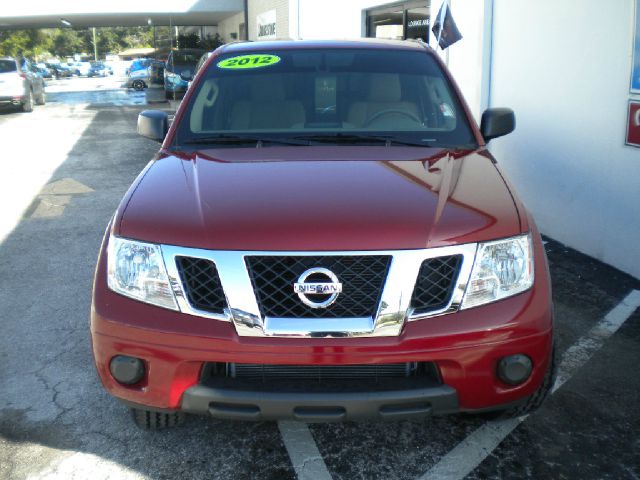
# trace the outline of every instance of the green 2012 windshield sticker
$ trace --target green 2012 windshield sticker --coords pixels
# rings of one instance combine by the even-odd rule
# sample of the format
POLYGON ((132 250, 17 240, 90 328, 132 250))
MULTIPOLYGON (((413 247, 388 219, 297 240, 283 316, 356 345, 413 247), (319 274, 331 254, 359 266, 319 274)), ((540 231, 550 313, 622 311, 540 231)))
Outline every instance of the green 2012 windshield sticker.
POLYGON ((245 55, 228 58, 217 63, 217 68, 230 69, 245 69, 266 67, 280 62, 280 57, 268 54, 248 54, 250 55, 245 55))

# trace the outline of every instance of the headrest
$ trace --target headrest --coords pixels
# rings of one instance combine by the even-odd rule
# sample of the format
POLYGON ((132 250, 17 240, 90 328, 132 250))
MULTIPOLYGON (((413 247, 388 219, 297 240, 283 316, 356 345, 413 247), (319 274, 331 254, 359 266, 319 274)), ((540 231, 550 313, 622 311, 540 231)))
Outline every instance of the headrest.
POLYGON ((285 99, 285 91, 282 77, 275 75, 273 76, 269 76, 259 77, 254 80, 251 85, 251 97, 253 101, 261 102, 272 101, 281 101, 285 99))
POLYGON ((399 76, 398 74, 373 74, 370 79, 369 94, 369 101, 378 102, 399 102, 401 99, 401 86, 399 76))

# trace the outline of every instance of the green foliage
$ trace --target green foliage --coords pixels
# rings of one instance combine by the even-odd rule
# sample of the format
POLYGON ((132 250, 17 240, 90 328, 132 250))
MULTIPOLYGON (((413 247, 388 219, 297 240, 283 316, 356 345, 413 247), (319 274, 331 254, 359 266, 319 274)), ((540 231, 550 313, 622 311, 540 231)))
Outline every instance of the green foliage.
POLYGON ((61 57, 73 56, 76 53, 91 51, 86 44, 86 40, 82 30, 68 29, 58 29, 53 36, 53 45, 51 53, 56 56, 61 57))
POLYGON ((48 53, 52 45, 51 39, 44 31, 32 29, 30 30, 6 31, 0 30, 0 55, 17 56, 25 56, 34 57, 38 55, 42 55, 48 53))
POLYGON ((180 48, 201 48, 200 38, 196 33, 191 33, 186 35, 182 34, 178 36, 178 39, 177 43, 180 48))
POLYGON ((202 41, 202 47, 209 51, 214 50, 220 46, 224 43, 221 36, 217 33, 213 36, 209 34, 205 36, 207 37, 202 41))
MULTIPOLYGON (((67 57, 82 53, 86 53, 92 56, 94 50, 92 29, 59 28, 59 29, 25 30, 0 30, 0 55, 17 56, 23 56, 33 58, 42 58, 50 56, 67 57)), ((152 47, 153 43, 153 32, 151 27, 106 27, 104 28, 96 28, 96 40, 99 55, 102 59, 107 54, 116 53, 128 48, 152 47)))
POLYGON ((223 44, 222 39, 216 32, 215 36, 207 35, 206 38, 202 39, 195 33, 191 33, 187 35, 178 35, 178 48, 201 48, 210 51, 215 49, 223 44))

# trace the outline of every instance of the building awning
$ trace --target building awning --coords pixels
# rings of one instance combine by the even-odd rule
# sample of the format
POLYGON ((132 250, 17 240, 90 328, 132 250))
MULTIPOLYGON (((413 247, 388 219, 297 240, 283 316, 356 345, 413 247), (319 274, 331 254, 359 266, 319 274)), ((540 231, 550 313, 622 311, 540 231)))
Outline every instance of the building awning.
POLYGON ((128 0, 111 0, 107 2, 93 2, 73 0, 32 0, 28 2, 2 2, 2 12, 0 16, 0 29, 51 28, 72 27, 76 28, 122 26, 144 26, 148 25, 167 26, 171 25, 190 26, 216 25, 222 20, 243 10, 243 0, 139 0, 135 2, 128 0))

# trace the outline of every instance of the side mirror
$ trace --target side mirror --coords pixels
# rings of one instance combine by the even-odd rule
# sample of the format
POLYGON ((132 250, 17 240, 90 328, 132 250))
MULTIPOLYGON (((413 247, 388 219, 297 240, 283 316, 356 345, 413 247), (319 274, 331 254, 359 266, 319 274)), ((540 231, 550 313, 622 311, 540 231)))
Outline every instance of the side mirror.
POLYGON ((185 70, 180 73, 180 75, 181 79, 188 82, 192 80, 193 79, 193 75, 191 71, 189 70, 185 70))
POLYGON ((165 112, 157 110, 145 110, 138 115, 137 130, 138 134, 144 137, 161 142, 162 142, 168 130, 168 114, 165 112))
POLYGON ((485 142, 488 142, 492 139, 506 135, 512 132, 515 128, 515 114, 510 108, 488 108, 482 115, 480 130, 485 142))

